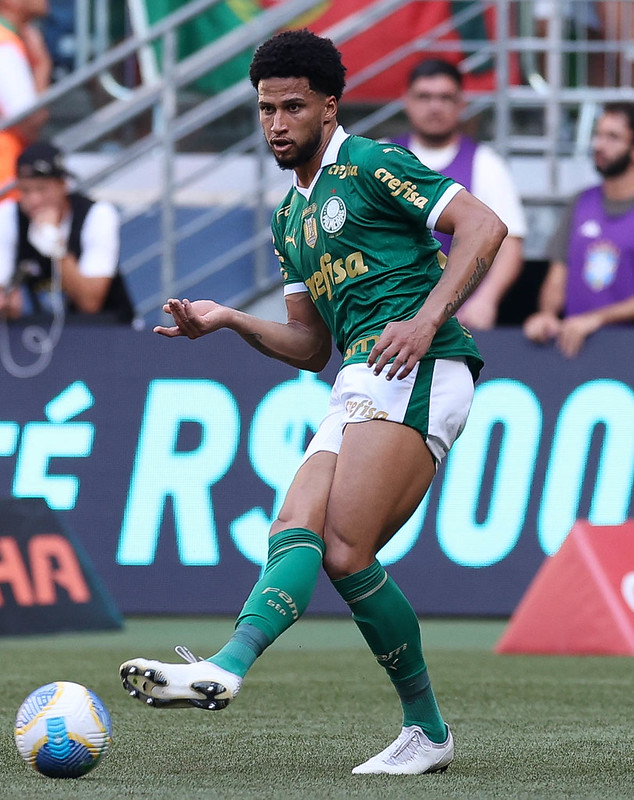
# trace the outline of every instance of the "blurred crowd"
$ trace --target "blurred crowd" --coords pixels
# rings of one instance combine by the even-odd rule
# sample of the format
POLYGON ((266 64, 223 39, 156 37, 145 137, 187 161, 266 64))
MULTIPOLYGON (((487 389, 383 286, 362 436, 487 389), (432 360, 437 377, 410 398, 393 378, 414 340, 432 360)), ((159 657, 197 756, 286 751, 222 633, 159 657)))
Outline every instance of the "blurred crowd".
MULTIPOLYGON (((0 74, 11 75, 11 80, 0 81, 0 120, 17 117, 16 123, 0 132, 0 185, 6 188, 0 207, 0 315, 9 320, 52 311, 51 296, 63 299, 65 312, 73 317, 98 314, 117 323, 129 324, 135 313, 119 269, 120 236, 118 212, 110 203, 96 201, 77 190, 62 153, 44 138, 47 109, 30 110, 49 86, 56 70, 70 70, 68 38, 72 33, 74 3, 63 0, 55 4, 54 14, 46 0, 0 0, 0 74), (55 50, 55 58, 50 57, 48 42, 55 50)), ((567 357, 578 355, 588 337, 605 325, 628 325, 634 320, 634 103, 620 102, 606 105, 596 119, 590 150, 599 183, 571 197, 547 247, 548 269, 530 309, 516 324, 522 324, 525 335, 537 344, 553 341, 567 357)), ((500 312, 528 267, 523 256, 527 225, 521 200, 522 186, 517 186, 508 163, 490 146, 464 134, 462 122, 466 105, 463 74, 453 61, 427 57, 411 70, 403 98, 408 127, 391 140, 410 149, 425 165, 455 179, 496 212, 510 231, 493 265, 477 289, 459 311, 459 320, 470 329, 489 329, 501 323, 500 312)), ((608 27, 629 22, 618 17, 622 5, 608 2, 563 3, 563 23, 570 34, 582 29, 589 40, 603 36, 608 27)), ((538 0, 533 6, 538 30, 547 38, 555 7, 552 0, 538 0)), ((598 53, 589 58, 588 84, 598 86, 605 75, 605 64, 598 53)), ((451 244, 451 238, 438 233, 445 256, 451 244)))

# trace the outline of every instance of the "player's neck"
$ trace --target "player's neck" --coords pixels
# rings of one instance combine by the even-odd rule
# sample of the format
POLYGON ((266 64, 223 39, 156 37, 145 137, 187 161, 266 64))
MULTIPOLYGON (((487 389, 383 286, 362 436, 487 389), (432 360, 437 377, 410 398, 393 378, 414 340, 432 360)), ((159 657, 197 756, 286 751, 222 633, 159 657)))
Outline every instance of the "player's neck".
POLYGON ((12 32, 17 33, 20 25, 23 21, 20 13, 9 8, 3 8, 0 12, 0 23, 11 30, 12 32))
POLYGON ((303 188, 309 188, 315 176, 321 168, 323 158, 327 148, 338 125, 336 121, 332 124, 324 128, 324 135, 318 149, 309 161, 294 168, 295 173, 297 177, 297 185, 303 188))

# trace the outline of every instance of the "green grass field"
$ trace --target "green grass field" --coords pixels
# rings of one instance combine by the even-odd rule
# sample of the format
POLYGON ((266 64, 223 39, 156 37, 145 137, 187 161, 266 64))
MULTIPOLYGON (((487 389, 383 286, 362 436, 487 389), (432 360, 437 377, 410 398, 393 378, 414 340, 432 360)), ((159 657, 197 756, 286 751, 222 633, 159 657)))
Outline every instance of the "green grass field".
POLYGON ((145 707, 126 696, 118 681, 117 664, 135 654, 177 661, 171 646, 180 643, 205 656, 222 644, 232 627, 230 619, 129 619, 123 632, 1 639, 2 667, 0 762, 2 800, 118 800, 125 798, 164 800, 196 799, 323 800, 398 798, 521 798, 615 800, 634 798, 633 659, 617 658, 498 656, 491 649, 505 625, 496 621, 422 621, 426 657, 439 702, 456 738, 457 758, 445 774, 413 777, 351 776, 351 768, 392 741, 400 729, 399 703, 381 668, 375 663, 351 620, 304 619, 287 633, 254 665, 236 702, 223 712, 209 713, 193 709, 162 711, 145 707), (53 780, 38 775, 21 761, 13 743, 13 724, 18 705, 31 690, 52 680, 72 680, 90 686, 108 706, 114 724, 110 752, 92 773, 78 780, 53 780))

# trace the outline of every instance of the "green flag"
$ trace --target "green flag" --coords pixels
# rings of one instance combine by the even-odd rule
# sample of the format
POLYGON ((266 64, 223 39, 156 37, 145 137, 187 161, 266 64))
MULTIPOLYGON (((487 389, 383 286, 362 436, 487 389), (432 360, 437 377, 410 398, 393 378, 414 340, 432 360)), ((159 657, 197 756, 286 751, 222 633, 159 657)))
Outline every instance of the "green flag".
MULTIPOLYGON (((456 29, 462 39, 479 40, 486 42, 489 38, 483 13, 479 13, 471 19, 456 26, 456 29)), ((479 4, 477 0, 452 0, 452 10, 455 15, 475 4, 479 4)), ((475 75, 489 70, 493 68, 493 60, 489 57, 472 70, 475 75)), ((466 54, 471 55, 472 51, 466 54)))
MULTIPOLYGON (((252 18, 261 11, 257 0, 222 0, 178 29, 178 60, 185 58, 252 18)), ((200 90, 214 95, 248 76, 248 72, 253 50, 249 49, 216 68, 196 81, 195 86, 200 90)), ((183 6, 182 0, 147 0, 147 11, 150 24, 154 24, 183 6)))

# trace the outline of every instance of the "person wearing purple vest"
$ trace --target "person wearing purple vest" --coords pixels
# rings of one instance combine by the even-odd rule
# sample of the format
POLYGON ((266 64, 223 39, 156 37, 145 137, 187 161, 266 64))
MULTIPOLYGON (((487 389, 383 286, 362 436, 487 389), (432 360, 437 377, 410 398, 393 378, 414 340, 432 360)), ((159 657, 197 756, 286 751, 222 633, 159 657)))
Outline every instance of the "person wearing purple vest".
MULTIPOLYGON (((523 241, 526 231, 526 221, 520 200, 508 167, 502 158, 488 145, 476 142, 460 132, 460 118, 465 105, 462 91, 463 79, 459 70, 450 62, 434 58, 422 61, 411 72, 405 97, 405 109, 411 125, 411 133, 391 140, 410 150, 429 168, 454 179, 493 210, 507 225, 509 233, 502 245, 488 273, 466 303, 459 309, 458 318, 467 327, 475 329, 490 329, 496 324, 500 302, 522 270, 523 241)), ((449 252, 452 237, 435 231, 434 236, 440 241, 445 255, 449 252)))
POLYGON ((592 145, 594 164, 602 179, 602 183, 579 193, 567 207, 549 245, 550 266, 540 291, 537 311, 524 322, 524 334, 533 342, 542 343, 555 340, 563 354, 569 357, 576 356, 589 336, 605 325, 634 323, 634 103, 608 103, 597 123, 592 145))

